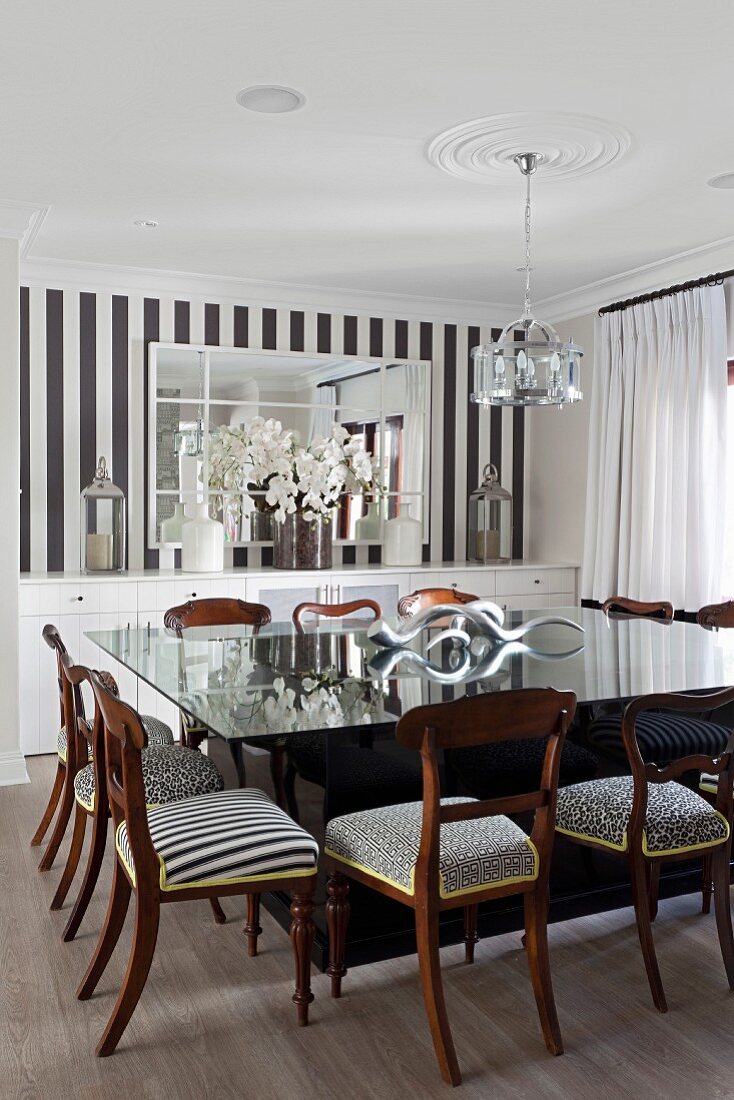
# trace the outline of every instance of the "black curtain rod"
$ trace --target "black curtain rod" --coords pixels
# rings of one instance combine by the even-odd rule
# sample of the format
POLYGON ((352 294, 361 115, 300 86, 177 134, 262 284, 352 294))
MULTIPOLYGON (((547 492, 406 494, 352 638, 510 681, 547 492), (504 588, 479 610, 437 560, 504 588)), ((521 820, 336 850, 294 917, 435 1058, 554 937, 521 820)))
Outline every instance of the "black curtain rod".
POLYGON ((599 316, 612 312, 621 311, 636 305, 675 294, 704 285, 710 286, 721 285, 727 279, 734 276, 734 268, 726 271, 716 273, 680 284, 611 304, 599 309, 599 316))

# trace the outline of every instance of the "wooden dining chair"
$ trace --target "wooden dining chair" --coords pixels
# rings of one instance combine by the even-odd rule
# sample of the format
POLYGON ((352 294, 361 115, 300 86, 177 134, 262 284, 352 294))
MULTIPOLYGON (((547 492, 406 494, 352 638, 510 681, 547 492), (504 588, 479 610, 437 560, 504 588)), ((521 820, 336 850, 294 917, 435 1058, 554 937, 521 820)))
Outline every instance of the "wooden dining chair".
MULTIPOLYGON (((360 746, 328 745, 326 733, 318 731, 306 731, 288 736, 285 742, 287 759, 284 785, 288 809, 296 821, 300 818, 295 788, 297 776, 325 790, 323 807, 325 820, 333 808, 328 797, 329 787, 338 787, 339 805, 364 806, 413 796, 420 792, 421 771, 413 762, 392 754, 373 751, 372 727, 360 727, 360 746), (331 782, 334 772, 338 773, 338 782, 331 782)), ((293 610, 293 622, 299 634, 304 634, 307 628, 304 621, 307 615, 317 618, 342 619, 363 622, 380 618, 382 613, 380 605, 372 599, 365 598, 345 603, 302 603, 293 610), (361 610, 369 614, 355 618, 361 610)))
MULTIPOLYGON (((175 631, 178 637, 182 639, 184 630, 197 627, 242 625, 254 627, 255 632, 271 622, 271 613, 268 607, 262 604, 246 602, 236 598, 223 597, 189 600, 184 604, 171 607, 164 614, 164 627, 175 631)), ((198 723, 194 717, 180 710, 180 730, 181 744, 197 749, 208 736, 209 730, 198 723)), ((235 754, 241 749, 233 742, 231 746, 240 779, 244 784, 245 778, 241 757, 235 754)), ((282 759, 278 765, 282 775, 282 759)))
POLYGON ((620 617, 625 616, 659 619, 665 622, 672 622, 674 615, 674 607, 669 601, 639 601, 620 596, 614 596, 607 599, 602 605, 602 614, 620 617))
MULTIPOLYGON (((482 744, 447 752, 446 759, 448 775, 461 782, 463 788, 476 797, 491 798, 520 793, 537 787, 543 768, 546 747, 542 740, 510 740, 504 743, 482 744)), ((567 737, 562 752, 559 775, 559 786, 574 783, 594 777, 598 772, 598 760, 596 755, 567 737)), ((452 588, 421 588, 398 602, 398 613, 401 618, 408 619, 429 607, 444 603, 463 605, 479 598, 452 588)), ((433 626, 442 625, 440 621, 433 626)))
POLYGON ((719 940, 730 987, 734 990, 734 949, 730 905, 730 875, 734 733, 730 733, 722 753, 714 757, 699 753, 665 761, 662 767, 644 754, 637 732, 640 717, 652 709, 679 712, 717 709, 734 703, 734 688, 705 694, 651 694, 632 701, 625 710, 621 727, 631 774, 586 782, 558 790, 556 830, 576 843, 609 852, 628 860, 638 933, 653 1000, 660 1012, 668 1011, 652 938, 651 880, 656 881, 661 862, 690 860, 692 855, 710 852, 713 866, 715 911, 719 940), (715 807, 709 804, 700 794, 675 780, 692 770, 718 777, 715 807))
POLYGON ((295 955, 296 987, 293 997, 300 1026, 308 1024, 308 1007, 313 999, 310 983, 311 952, 315 930, 312 917, 318 847, 314 838, 294 822, 261 791, 246 789, 222 791, 152 808, 148 808, 142 764, 145 733, 137 713, 110 692, 96 673, 91 674, 92 685, 105 732, 106 780, 115 834, 115 857, 111 892, 104 929, 76 996, 83 1001, 91 997, 109 961, 124 924, 131 894, 135 895, 135 921, 132 946, 121 991, 95 1052, 100 1056, 110 1055, 115 1049, 135 1009, 147 979, 157 940, 161 905, 222 896, 247 895, 252 928, 249 954, 256 955, 259 930, 257 919, 260 894, 275 891, 291 891, 291 939, 295 955))
MULTIPOLYGON (((72 686, 63 672, 68 663, 68 652, 56 627, 52 624, 46 624, 42 632, 43 640, 55 651, 61 722, 57 740, 57 770, 49 800, 41 821, 31 841, 33 847, 41 844, 58 806, 58 812, 54 829, 39 866, 39 870, 44 872, 50 870, 63 840, 75 803, 75 793, 74 782, 77 774, 89 764, 91 751, 86 742, 77 737, 77 714, 84 719, 83 704, 80 694, 76 706, 72 686)), ((142 716, 151 744, 173 744, 173 733, 166 724, 151 716, 142 716)))
MULTIPOLYGON (((94 892, 105 852, 109 809, 106 788, 104 731, 98 705, 92 726, 85 719, 81 683, 92 683, 91 670, 74 664, 67 653, 62 658, 62 672, 71 687, 73 700, 78 756, 89 746, 91 762, 78 771, 74 779, 75 815, 72 837, 63 873, 50 908, 54 910, 62 907, 78 868, 88 819, 92 821, 91 838, 84 878, 62 936, 64 942, 74 940, 94 892)), ((156 744, 151 741, 145 718, 140 716, 146 742, 141 754, 146 804, 155 806, 222 790, 224 785, 221 775, 212 760, 195 750, 172 744, 156 744)), ((119 696, 117 685, 111 674, 99 671, 98 676, 112 694, 119 696)), ((215 921, 223 924, 225 916, 218 901, 212 898, 215 921)))
POLYGON ((462 1081, 443 996, 439 954, 439 914, 446 909, 464 908, 466 962, 474 962, 478 903, 515 894, 524 894, 526 942, 530 973, 545 1043, 551 1054, 562 1054, 563 1047, 553 994, 547 939, 548 881, 553 843, 558 774, 562 745, 576 707, 575 694, 547 688, 469 696, 450 702, 415 708, 399 719, 396 738, 404 747, 421 751, 423 782, 423 802, 385 807, 332 819, 327 825, 325 841, 331 994, 339 998, 344 974, 350 878, 415 910, 419 965, 428 1020, 442 1078, 454 1086, 462 1081), (441 799, 437 751, 496 741, 542 737, 547 747, 538 789, 520 795, 484 801, 464 797, 441 799), (532 832, 528 836, 507 814, 535 810, 532 832))

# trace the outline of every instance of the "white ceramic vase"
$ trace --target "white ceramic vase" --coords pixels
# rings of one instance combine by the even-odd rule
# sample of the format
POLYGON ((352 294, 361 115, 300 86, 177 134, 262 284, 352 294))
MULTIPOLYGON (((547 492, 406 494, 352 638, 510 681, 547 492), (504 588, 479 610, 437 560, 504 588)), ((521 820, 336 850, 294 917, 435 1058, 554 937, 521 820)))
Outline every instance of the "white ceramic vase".
POLYGON ((366 504, 366 514, 357 520, 355 526, 355 535, 357 540, 368 540, 375 541, 380 539, 380 501, 373 501, 366 504))
POLYGON ((400 505, 398 516, 385 523, 382 562, 386 565, 418 565, 422 563, 423 526, 421 522, 410 517, 410 505, 400 505))
POLYGON ((183 502, 177 501, 174 504, 174 514, 161 522, 161 542, 164 544, 177 544, 181 543, 183 525, 186 521, 184 506, 183 502))
POLYGON ((186 520, 182 527, 181 538, 182 549, 181 558, 181 567, 184 572, 219 572, 223 570, 224 558, 224 531, 221 523, 210 518, 207 504, 196 504, 194 517, 186 520))

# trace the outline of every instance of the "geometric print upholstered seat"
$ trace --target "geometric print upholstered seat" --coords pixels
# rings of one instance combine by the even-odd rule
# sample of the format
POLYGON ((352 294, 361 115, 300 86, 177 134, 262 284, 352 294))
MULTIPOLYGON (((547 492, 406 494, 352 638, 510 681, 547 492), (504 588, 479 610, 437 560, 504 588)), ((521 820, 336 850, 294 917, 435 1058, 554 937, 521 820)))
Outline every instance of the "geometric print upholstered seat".
MULTIPOLYGON (((471 893, 512 882, 532 881, 538 878, 538 853, 526 834, 510 819, 501 814, 472 820, 442 823, 440 828, 439 893, 442 898, 471 893)), ((423 802, 414 802, 345 815, 331 820, 326 827, 325 853, 335 859, 389 883, 409 896, 415 893, 414 875, 420 844, 423 802)), ((471 797, 442 798, 442 805, 477 801, 471 797)))
MULTIPOLYGON (((173 733, 169 726, 155 717, 147 715, 141 715, 141 720, 147 736, 149 746, 173 745, 174 741, 173 733)), ((62 763, 66 763, 67 755, 67 744, 66 729, 64 725, 59 732, 57 739, 57 753, 62 763)), ((88 751, 89 759, 93 758, 90 744, 88 751)))
MULTIPOLYGON (((647 854, 665 855, 708 848, 724 842, 728 838, 729 828, 726 819, 699 795, 681 784, 671 781, 664 783, 648 783, 648 800, 645 827, 643 831, 643 851, 647 854)), ((558 790, 556 829, 559 833, 593 841, 621 852, 628 851, 628 825, 632 807, 634 783, 631 775, 589 781, 558 790)))
MULTIPOLYGON (((317 872, 318 846, 314 838, 297 824, 262 791, 247 788, 223 791, 148 810, 148 825, 152 842, 160 863, 160 886, 163 891, 198 886, 213 886, 276 878, 311 877, 317 872)), ((127 824, 124 820, 117 829, 116 842, 117 851, 131 878, 135 883, 135 868, 128 837, 127 824)))
MULTIPOLYGON (((154 745, 142 750, 141 759, 147 806, 151 807, 191 798, 197 795, 214 793, 223 790, 223 779, 217 767, 208 757, 197 750, 171 745, 154 745)), ((94 813, 95 797, 94 764, 89 764, 78 772, 74 780, 75 797, 89 813, 94 813)))

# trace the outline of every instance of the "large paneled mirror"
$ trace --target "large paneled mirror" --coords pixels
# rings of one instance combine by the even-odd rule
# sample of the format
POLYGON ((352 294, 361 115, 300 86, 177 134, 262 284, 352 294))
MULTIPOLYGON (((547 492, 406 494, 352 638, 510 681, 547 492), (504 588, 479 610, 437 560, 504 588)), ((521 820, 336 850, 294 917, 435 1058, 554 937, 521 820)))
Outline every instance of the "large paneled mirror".
POLYGON ((149 347, 148 545, 152 548, 178 546, 177 519, 196 503, 207 502, 211 515, 224 523, 226 543, 233 547, 272 542, 272 515, 263 493, 241 476, 237 487, 221 475, 220 457, 230 429, 246 428, 255 417, 276 419, 305 447, 315 436, 328 437, 335 422, 361 438, 377 465, 381 494, 342 497, 333 527, 336 542, 376 543, 381 540, 383 523, 397 514, 398 504, 409 504, 412 516, 422 521, 428 538, 429 419, 431 370, 429 361, 341 358, 248 349, 153 343, 149 347))

